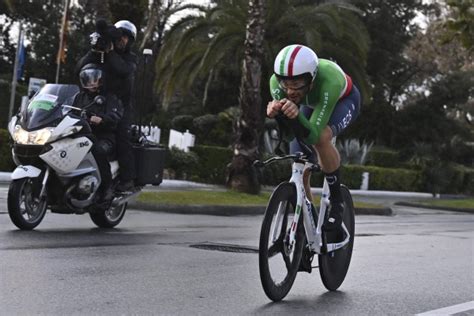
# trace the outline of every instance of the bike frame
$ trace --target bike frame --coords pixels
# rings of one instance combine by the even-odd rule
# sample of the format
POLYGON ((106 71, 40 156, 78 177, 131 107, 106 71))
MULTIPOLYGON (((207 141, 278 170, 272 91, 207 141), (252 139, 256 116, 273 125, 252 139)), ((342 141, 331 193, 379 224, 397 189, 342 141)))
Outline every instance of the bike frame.
MULTIPOLYGON (((318 217, 316 226, 311 207, 311 203, 308 199, 306 193, 303 183, 304 183, 303 176, 306 170, 314 166, 311 162, 305 162, 295 161, 292 165, 292 175, 289 182, 295 184, 296 188, 297 197, 295 213, 291 227, 289 238, 289 250, 292 250, 296 241, 296 232, 300 215, 303 214, 303 222, 306 236, 310 250, 317 254, 334 251, 343 247, 350 241, 350 235, 344 223, 341 223, 346 236, 342 242, 336 243, 330 243, 326 245, 326 249, 323 248, 322 227, 328 207, 330 204, 329 197, 330 193, 327 181, 324 179, 321 199, 318 217)), ((274 239, 278 236, 277 231, 280 226, 285 213, 286 206, 286 202, 282 202, 279 206, 277 214, 277 222, 273 233, 274 239)))

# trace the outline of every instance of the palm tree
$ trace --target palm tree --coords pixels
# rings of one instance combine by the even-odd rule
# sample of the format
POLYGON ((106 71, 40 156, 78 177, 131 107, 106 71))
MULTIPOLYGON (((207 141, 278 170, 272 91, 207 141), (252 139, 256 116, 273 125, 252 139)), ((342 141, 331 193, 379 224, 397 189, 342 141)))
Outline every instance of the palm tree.
POLYGON ((242 70, 242 80, 240 92, 240 104, 242 113, 236 127, 237 140, 234 144, 234 157, 231 164, 228 185, 243 191, 258 192, 258 182, 251 171, 250 161, 257 157, 258 142, 262 127, 262 116, 261 98, 254 95, 260 92, 260 72, 265 79, 272 71, 274 58, 279 50, 286 45, 297 43, 305 44, 313 48, 323 57, 332 57, 350 74, 367 97, 369 89, 368 81, 364 67, 369 44, 368 33, 356 13, 358 9, 340 2, 329 4, 315 4, 314 0, 273 0, 264 11, 262 2, 255 1, 239 0, 214 0, 209 7, 200 7, 197 14, 186 16, 173 25, 165 37, 158 65, 158 88, 163 92, 165 103, 179 90, 188 91, 197 80, 207 80, 206 89, 213 80, 219 80, 219 73, 245 60, 242 70), (255 35, 253 32, 258 32, 262 43, 245 41, 255 35), (263 56, 262 63, 257 61, 263 56), (257 19, 261 25, 254 23, 257 19), (252 83, 248 87, 245 82, 252 83))
MULTIPOLYGON (((138 51, 142 52, 144 48, 151 48, 152 52, 152 56, 147 59, 148 65, 155 65, 157 60, 160 58, 160 53, 166 28, 174 16, 185 10, 202 9, 202 6, 191 4, 187 4, 182 0, 151 0, 145 21, 147 21, 144 31, 138 46, 138 51)), ((142 64, 137 75, 136 88, 137 94, 142 98, 140 104, 142 113, 149 113, 154 103, 153 100, 155 96, 153 86, 156 76, 156 70, 142 64)))
POLYGON ((263 124, 263 119, 261 111, 261 95, 260 91, 261 73, 261 67, 263 56, 263 46, 265 15, 265 0, 249 0, 249 9, 248 20, 246 31, 245 48, 240 88, 240 95, 239 102, 242 113, 236 123, 236 140, 233 147, 234 151, 234 155, 229 170, 228 185, 232 188, 237 190, 255 194, 260 191, 260 187, 257 176, 252 167, 252 162, 258 158, 258 143, 263 124))
MULTIPOLYGON (((188 91, 197 78, 207 80, 219 80, 218 74, 231 65, 240 65, 243 58, 248 5, 247 0, 214 0, 210 6, 196 6, 196 14, 185 16, 172 26, 165 37, 157 69, 159 80, 156 85, 164 95, 165 104, 178 89, 188 91)), ((289 44, 301 43, 313 48, 319 56, 334 59, 351 75, 361 90, 364 97, 368 97, 370 89, 365 69, 365 61, 369 45, 369 37, 365 27, 357 15, 358 11, 355 7, 341 2, 316 4, 314 0, 273 0, 268 5, 265 18, 264 57, 262 68, 264 74, 269 75, 272 70, 274 57, 281 48, 289 44)))

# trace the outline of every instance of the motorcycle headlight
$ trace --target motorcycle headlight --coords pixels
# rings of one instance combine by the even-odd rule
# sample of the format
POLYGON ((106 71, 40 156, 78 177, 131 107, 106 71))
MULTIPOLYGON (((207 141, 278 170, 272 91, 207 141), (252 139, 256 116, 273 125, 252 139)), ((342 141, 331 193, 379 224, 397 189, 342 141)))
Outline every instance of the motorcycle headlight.
POLYGON ((51 135, 53 128, 49 127, 44 128, 39 130, 29 132, 25 130, 18 125, 16 125, 13 133, 13 137, 15 141, 19 144, 28 145, 43 145, 47 142, 51 135))

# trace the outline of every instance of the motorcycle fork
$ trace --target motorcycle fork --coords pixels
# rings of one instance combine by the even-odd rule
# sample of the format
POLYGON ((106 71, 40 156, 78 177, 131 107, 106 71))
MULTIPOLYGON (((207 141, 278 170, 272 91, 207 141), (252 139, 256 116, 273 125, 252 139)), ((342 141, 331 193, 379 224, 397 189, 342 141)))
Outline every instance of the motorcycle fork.
POLYGON ((45 174, 42 180, 42 184, 41 189, 39 196, 40 199, 42 199, 46 197, 46 186, 49 176, 50 172, 50 168, 48 166, 45 171, 45 174))

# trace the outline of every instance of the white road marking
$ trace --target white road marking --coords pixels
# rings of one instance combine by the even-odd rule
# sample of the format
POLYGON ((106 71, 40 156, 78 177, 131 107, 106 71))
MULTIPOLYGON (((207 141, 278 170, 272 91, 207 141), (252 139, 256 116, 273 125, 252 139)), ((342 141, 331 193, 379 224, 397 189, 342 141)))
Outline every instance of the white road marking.
POLYGON ((463 303, 438 309, 425 312, 424 313, 416 314, 416 316, 439 315, 451 315, 472 310, 474 310, 474 301, 463 303))

